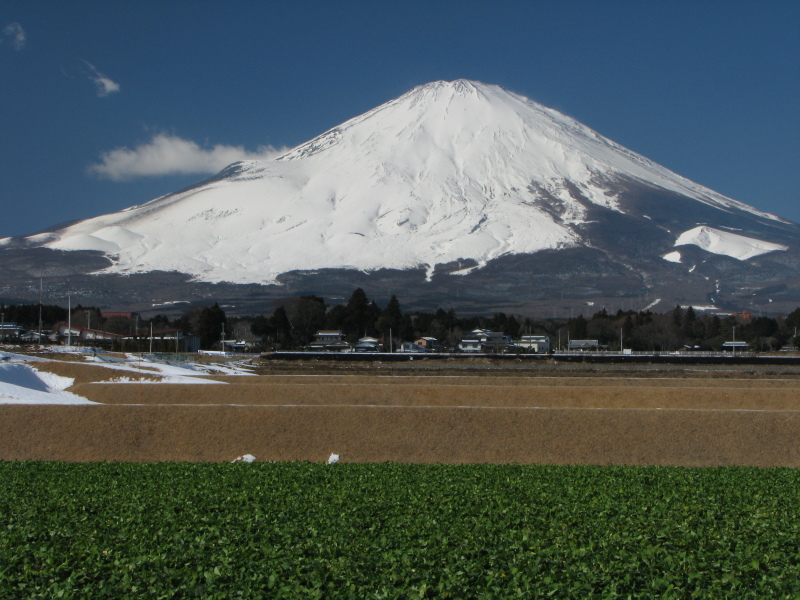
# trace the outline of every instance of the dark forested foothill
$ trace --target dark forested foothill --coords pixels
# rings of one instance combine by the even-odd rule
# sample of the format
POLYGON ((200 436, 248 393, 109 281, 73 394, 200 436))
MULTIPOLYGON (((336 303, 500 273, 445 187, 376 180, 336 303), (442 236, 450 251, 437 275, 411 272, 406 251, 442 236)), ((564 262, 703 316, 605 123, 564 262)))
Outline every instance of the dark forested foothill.
POLYGON ((357 288, 346 303, 328 306, 322 298, 310 296, 286 300, 270 315, 261 315, 252 319, 252 334, 262 340, 265 349, 301 349, 311 341, 317 330, 340 330, 351 344, 364 336, 374 336, 383 342, 383 348, 387 350, 390 338, 395 344, 430 336, 439 340, 445 349, 457 347, 464 334, 476 329, 496 331, 517 340, 522 335, 548 335, 554 349, 565 348, 569 340, 582 339, 597 340, 601 346, 613 349, 626 348, 639 351, 719 350, 726 341, 747 342, 749 348, 756 351, 769 351, 795 345, 796 330, 800 325, 800 308, 785 317, 756 316, 746 311, 735 314, 710 314, 694 308, 677 306, 665 313, 629 310, 610 313, 604 308, 591 314, 579 314, 569 319, 537 319, 533 317, 499 312, 489 316, 458 316, 453 309, 440 308, 434 312, 402 312, 400 299, 393 295, 383 309, 362 290, 357 288))

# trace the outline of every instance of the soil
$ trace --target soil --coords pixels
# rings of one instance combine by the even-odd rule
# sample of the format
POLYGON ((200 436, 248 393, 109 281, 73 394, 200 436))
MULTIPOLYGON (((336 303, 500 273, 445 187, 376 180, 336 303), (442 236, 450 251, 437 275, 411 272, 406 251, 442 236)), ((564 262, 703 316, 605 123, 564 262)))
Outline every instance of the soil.
POLYGON ((71 391, 102 404, 98 406, 58 406, 0 405, 0 460, 128 461, 230 461, 244 453, 254 454, 259 461, 297 460, 324 461, 334 452, 345 462, 611 464, 707 466, 736 465, 800 467, 800 373, 789 370, 729 369, 611 369, 600 367, 600 371, 554 365, 539 370, 498 369, 473 363, 415 369, 319 364, 265 365, 266 375, 216 378, 221 384, 152 385, 144 372, 141 383, 107 383, 116 374, 100 367, 75 363, 39 363, 35 366, 77 379, 71 391))

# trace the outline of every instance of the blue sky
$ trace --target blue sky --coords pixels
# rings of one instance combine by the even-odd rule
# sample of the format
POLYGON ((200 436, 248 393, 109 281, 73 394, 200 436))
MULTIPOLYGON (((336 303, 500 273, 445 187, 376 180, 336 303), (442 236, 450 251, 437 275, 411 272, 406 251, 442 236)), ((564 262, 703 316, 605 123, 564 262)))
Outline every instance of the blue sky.
POLYGON ((275 2, 230 1, 4 1, 0 6, 0 195, 0 236, 29 234, 61 222, 117 211, 184 187, 240 157, 268 156, 276 149, 293 146, 428 81, 467 78, 500 85, 570 115, 613 140, 697 182, 735 199, 800 222, 800 2, 605 1, 275 2))

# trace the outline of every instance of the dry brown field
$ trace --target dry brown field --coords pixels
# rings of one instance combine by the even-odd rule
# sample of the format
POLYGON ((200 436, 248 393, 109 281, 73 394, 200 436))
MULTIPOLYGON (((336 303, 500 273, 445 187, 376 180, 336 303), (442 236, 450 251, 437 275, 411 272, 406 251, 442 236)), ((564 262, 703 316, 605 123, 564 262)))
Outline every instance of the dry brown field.
POLYGON ((790 368, 697 368, 536 365, 499 365, 487 362, 432 364, 419 361, 394 365, 334 363, 260 364, 256 376, 214 377, 221 384, 153 385, 154 376, 143 367, 140 383, 109 383, 116 374, 96 365, 67 362, 39 363, 36 367, 76 379, 71 391, 101 404, 96 406, 64 406, 0 405, 0 460, 130 461, 228 461, 248 452, 261 460, 326 460, 331 453, 340 454, 342 462, 518 463, 716 466, 721 465, 800 466, 800 373, 790 368))

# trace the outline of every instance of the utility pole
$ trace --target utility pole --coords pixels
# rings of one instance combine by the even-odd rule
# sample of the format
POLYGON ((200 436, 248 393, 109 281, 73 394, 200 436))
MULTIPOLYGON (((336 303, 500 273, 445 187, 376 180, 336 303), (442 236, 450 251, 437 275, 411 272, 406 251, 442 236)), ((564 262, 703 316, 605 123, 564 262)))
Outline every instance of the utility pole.
POLYGON ((68 294, 68 341, 67 345, 71 347, 71 294, 68 294))
POLYGON ((732 354, 734 358, 735 356, 736 343, 735 336, 735 324, 732 328, 733 332, 733 342, 732 354))
POLYGON ((38 343, 41 344, 42 340, 41 336, 42 324, 42 290, 43 286, 42 282, 42 278, 40 276, 40 284, 39 307, 39 311, 38 334, 38 343))

